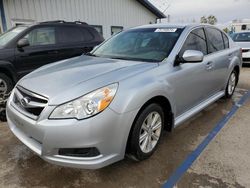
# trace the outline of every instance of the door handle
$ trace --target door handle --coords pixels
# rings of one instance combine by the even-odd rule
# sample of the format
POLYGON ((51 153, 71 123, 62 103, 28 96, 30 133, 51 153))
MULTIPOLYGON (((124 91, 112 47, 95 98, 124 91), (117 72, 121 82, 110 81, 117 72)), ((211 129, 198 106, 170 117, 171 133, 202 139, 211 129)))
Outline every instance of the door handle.
POLYGON ((210 61, 206 63, 206 70, 211 70, 213 67, 213 63, 214 62, 210 61))
POLYGON ((28 54, 21 54, 20 56, 21 58, 28 57, 30 55, 28 54))

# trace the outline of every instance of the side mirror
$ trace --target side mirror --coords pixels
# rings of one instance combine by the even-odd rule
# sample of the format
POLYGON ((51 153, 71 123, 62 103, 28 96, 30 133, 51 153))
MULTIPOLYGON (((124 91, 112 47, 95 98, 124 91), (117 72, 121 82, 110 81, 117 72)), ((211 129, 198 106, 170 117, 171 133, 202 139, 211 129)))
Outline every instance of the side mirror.
POLYGON ((19 48, 22 48, 26 46, 29 46, 30 45, 28 39, 24 38, 20 39, 17 43, 17 47, 19 48))
POLYGON ((202 62, 203 60, 204 55, 203 54, 201 51, 193 50, 187 50, 183 53, 182 58, 184 61, 184 63, 195 63, 202 62))

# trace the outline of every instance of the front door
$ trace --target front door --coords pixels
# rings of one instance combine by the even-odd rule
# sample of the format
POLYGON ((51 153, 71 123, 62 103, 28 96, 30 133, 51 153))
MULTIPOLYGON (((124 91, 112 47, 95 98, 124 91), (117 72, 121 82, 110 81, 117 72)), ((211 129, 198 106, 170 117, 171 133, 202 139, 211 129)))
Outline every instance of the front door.
POLYGON ((211 83, 211 76, 212 70, 210 64, 211 63, 207 58, 207 49, 205 33, 203 28, 198 28, 190 32, 183 46, 180 51, 179 56, 181 57, 186 50, 197 50, 203 52, 204 58, 202 62, 196 63, 184 63, 179 65, 174 68, 174 75, 171 79, 171 84, 175 85, 175 89, 174 93, 176 102, 176 117, 184 113, 193 107, 197 105, 210 96, 212 92, 210 87, 211 83))
POLYGON ((34 70, 39 67, 49 63, 51 63, 57 60, 58 53, 57 48, 57 44, 56 29, 53 27, 39 27, 33 29, 27 33, 23 38, 27 38, 29 42, 29 46, 28 46, 21 48, 16 47, 15 52, 15 66, 18 72, 19 77, 21 77, 34 70))

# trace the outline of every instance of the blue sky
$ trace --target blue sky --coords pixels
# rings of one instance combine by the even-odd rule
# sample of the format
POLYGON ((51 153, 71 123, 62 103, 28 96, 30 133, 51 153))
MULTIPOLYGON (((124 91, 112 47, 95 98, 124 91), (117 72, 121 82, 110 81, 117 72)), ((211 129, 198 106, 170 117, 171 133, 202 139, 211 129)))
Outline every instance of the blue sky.
POLYGON ((206 16, 212 14, 216 16, 218 20, 218 23, 226 23, 235 19, 242 19, 246 18, 250 19, 250 0, 149 0, 154 4, 162 11, 169 6, 165 13, 170 15, 171 22, 190 22, 193 20, 199 21, 201 16, 205 15, 206 16))

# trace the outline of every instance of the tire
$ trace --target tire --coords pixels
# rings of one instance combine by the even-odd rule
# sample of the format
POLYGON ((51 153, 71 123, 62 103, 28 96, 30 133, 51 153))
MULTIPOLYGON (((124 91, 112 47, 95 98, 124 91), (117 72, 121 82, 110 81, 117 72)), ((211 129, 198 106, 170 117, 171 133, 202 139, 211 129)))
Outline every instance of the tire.
POLYGON ((0 121, 6 121, 6 103, 11 91, 13 88, 13 83, 11 79, 6 75, 4 73, 0 73, 0 121))
POLYGON ((164 113, 160 105, 154 103, 149 105, 144 109, 140 113, 137 117, 131 130, 128 142, 128 156, 132 159, 136 161, 139 161, 144 160, 148 158, 153 154, 157 147, 161 138, 163 130, 164 122, 164 113), (155 120, 157 121, 153 124, 154 121, 149 122, 151 117, 151 120, 155 120), (140 137, 145 139, 141 139, 141 143, 139 140, 140 137), (147 125, 151 125, 150 124, 152 125, 147 127, 147 125))
POLYGON ((4 73, 0 73, 0 94, 6 94, 10 93, 13 88, 13 83, 11 79, 6 75, 4 73), (4 88, 5 87, 7 88, 4 88))
POLYGON ((233 70, 229 77, 229 78, 225 92, 225 98, 231 98, 234 93, 235 89, 237 85, 238 79, 238 72, 237 74, 236 70, 233 70))

